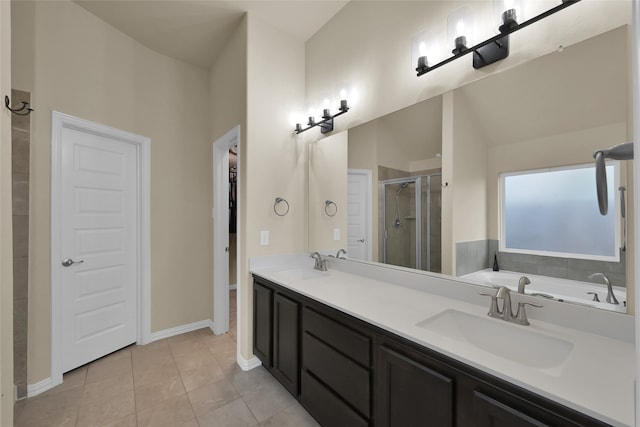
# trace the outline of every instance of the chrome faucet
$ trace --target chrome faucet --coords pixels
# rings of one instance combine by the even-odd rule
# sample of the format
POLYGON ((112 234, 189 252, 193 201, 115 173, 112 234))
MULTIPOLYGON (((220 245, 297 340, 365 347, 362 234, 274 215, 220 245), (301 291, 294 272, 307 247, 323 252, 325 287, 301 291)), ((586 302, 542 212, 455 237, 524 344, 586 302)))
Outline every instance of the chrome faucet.
POLYGON ((518 291, 516 291, 520 294, 525 294, 525 286, 531 283, 528 277, 526 276, 521 276, 518 283, 518 291))
POLYGON ((540 308, 544 306, 526 302, 520 301, 514 315, 511 300, 511 291, 505 286, 498 287, 495 296, 489 293, 479 292, 480 295, 491 297, 491 303, 488 315, 492 317, 521 325, 528 325, 530 324, 527 317, 525 306, 529 305, 540 308), (502 299, 503 302, 501 310, 499 307, 497 299, 502 299))
POLYGON ((604 282, 607 287, 607 293, 606 302, 611 304, 618 305, 619 303, 613 292, 612 286, 610 281, 608 277, 605 275, 601 273, 595 273, 590 275, 588 278, 591 279, 599 278, 603 279, 604 282))
POLYGON ((316 270, 323 271, 327 271, 327 261, 326 259, 322 259, 322 257, 318 252, 314 252, 310 254, 310 258, 314 258, 315 262, 314 269, 316 270))
POLYGON ((336 258, 340 259, 345 259, 345 257, 343 257, 341 258, 341 254, 347 255, 347 251, 341 248, 337 251, 336 258))

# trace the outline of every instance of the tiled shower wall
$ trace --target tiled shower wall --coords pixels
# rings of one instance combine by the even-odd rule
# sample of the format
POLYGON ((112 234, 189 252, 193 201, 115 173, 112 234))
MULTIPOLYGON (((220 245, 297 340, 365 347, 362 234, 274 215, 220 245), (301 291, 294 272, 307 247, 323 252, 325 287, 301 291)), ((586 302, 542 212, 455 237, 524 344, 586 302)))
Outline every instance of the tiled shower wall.
MULTIPOLYGON (((27 397, 27 331, 28 289, 28 252, 29 230, 29 174, 30 130, 30 116, 21 116, 13 114, 12 119, 12 197, 13 231, 13 271, 14 281, 13 285, 14 305, 14 383, 17 387, 17 398, 21 399, 27 397)), ((30 102, 30 93, 12 89, 11 103, 15 107, 19 107, 23 101, 30 102)))
POLYGON ((460 276, 484 269, 493 267, 493 254, 497 254, 499 268, 503 270, 582 281, 589 281, 588 276, 595 272, 599 272, 607 275, 613 285, 626 287, 626 252, 620 251, 620 262, 611 262, 532 255, 498 252, 498 240, 478 240, 480 241, 462 242, 456 243, 456 275, 460 276))

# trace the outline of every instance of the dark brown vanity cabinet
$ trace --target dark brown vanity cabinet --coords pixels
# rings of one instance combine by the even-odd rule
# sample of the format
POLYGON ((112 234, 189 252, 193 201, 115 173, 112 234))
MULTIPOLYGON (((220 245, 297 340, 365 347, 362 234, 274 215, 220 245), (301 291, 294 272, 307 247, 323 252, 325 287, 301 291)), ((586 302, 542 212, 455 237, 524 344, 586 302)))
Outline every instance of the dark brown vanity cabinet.
POLYGON ((263 364, 283 385, 292 395, 297 396, 299 392, 299 376, 300 372, 299 357, 300 352, 299 345, 300 303, 290 298, 270 286, 254 281, 254 354, 261 360, 263 364))
POLYGON ((378 427, 449 426, 463 427, 602 426, 608 425, 425 347, 386 331, 256 276, 254 280, 254 353, 264 365, 302 404, 321 425, 328 427, 374 426, 378 427))
POLYGON ((376 425, 381 426, 492 427, 575 426, 603 426, 607 425, 580 413, 435 352, 398 337, 392 337, 386 334, 379 339, 375 397, 376 425))
POLYGON ((377 391, 378 401, 377 425, 388 427, 400 427, 416 425, 427 425, 435 427, 450 427, 454 425, 454 379, 431 369, 418 361, 405 356, 385 346, 380 346, 379 351, 379 366, 377 391))
POLYGON ((371 366, 372 338, 364 331, 359 331, 346 317, 339 319, 317 307, 305 306, 303 310, 302 380, 301 395, 301 402, 322 425, 364 426, 369 425, 372 410, 371 403, 371 366))
POLYGON ((253 290, 253 348, 255 356, 259 358, 265 367, 270 367, 272 358, 273 304, 273 292, 272 288, 264 286, 258 281, 254 281, 253 290))

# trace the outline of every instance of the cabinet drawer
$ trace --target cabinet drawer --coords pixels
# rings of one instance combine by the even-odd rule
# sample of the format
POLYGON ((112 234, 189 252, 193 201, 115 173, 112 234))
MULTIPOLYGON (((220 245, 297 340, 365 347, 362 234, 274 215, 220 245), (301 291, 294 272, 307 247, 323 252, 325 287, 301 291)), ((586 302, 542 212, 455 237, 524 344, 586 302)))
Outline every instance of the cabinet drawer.
POLYGON ((304 330, 317 338, 333 347, 338 349, 343 353, 364 366, 369 367, 371 362, 371 340, 367 337, 309 308, 305 307, 303 314, 303 324, 304 330))
POLYGON ((303 368, 309 371, 368 419, 370 416, 370 372, 306 332, 303 337, 303 368))
POLYGON ((475 389, 473 398, 474 416, 475 422, 477 427, 544 427, 549 425, 527 415, 514 408, 496 400, 475 389))
POLYGON ((353 410, 311 375, 303 370, 301 376, 301 403, 309 412, 322 426, 329 427, 345 426, 354 427, 363 427, 368 426, 368 422, 361 417, 353 410))

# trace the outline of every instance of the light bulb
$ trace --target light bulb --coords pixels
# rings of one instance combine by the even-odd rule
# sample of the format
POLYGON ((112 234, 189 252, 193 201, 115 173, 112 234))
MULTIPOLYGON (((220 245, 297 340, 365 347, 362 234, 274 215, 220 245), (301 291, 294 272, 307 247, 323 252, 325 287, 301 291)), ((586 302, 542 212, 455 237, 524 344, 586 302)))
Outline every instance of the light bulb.
POLYGON ((427 56, 427 47, 425 42, 423 41, 421 42, 420 42, 418 47, 419 55, 420 56, 427 56))
POLYGON ((464 20, 461 19, 457 21, 456 27, 456 36, 465 36, 465 25, 464 20))

